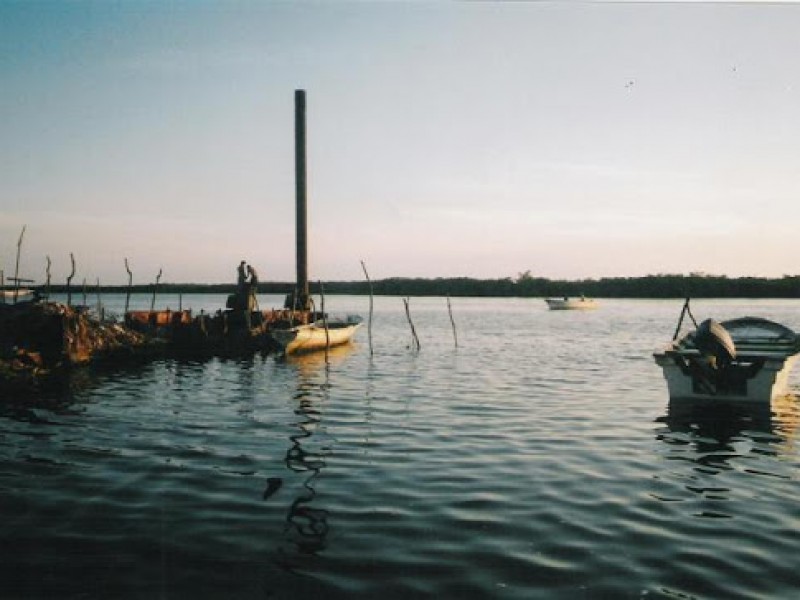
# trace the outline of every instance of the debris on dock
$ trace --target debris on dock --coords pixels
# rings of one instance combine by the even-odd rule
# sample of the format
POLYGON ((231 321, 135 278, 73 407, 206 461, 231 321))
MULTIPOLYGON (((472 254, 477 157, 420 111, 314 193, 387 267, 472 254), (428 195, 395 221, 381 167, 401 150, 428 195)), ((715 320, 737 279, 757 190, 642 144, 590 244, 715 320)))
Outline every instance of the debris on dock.
POLYGON ((299 311, 288 309, 252 310, 227 309, 208 314, 203 312, 193 316, 191 310, 175 311, 129 311, 125 317, 125 325, 129 330, 142 334, 145 338, 163 342, 170 353, 178 355, 227 356, 258 352, 274 352, 281 349, 269 332, 275 328, 284 328, 308 323, 316 317, 311 311, 299 311))
POLYGON ((59 303, 34 301, 0 306, 0 387, 34 386, 41 381, 77 366, 103 360, 111 360, 153 353, 157 344, 140 333, 116 323, 103 322, 83 307, 73 307, 59 303))
MULTIPOLYGON (((32 299, 23 298, 21 284, 34 282, 19 277, 19 258, 25 226, 19 238, 13 290, 5 290, 0 307, 0 390, 16 386, 35 386, 49 376, 63 373, 73 367, 118 358, 126 359, 136 356, 198 356, 203 358, 238 355, 256 352, 291 351, 286 342, 280 343, 272 333, 281 330, 282 338, 293 340, 319 330, 324 333, 323 344, 305 344, 308 349, 328 349, 333 345, 348 342, 361 320, 348 319, 346 335, 331 336, 331 331, 342 333, 344 328, 330 325, 323 306, 320 311, 313 310, 308 281, 305 90, 295 90, 296 232, 296 287, 290 292, 282 309, 260 310, 257 303, 258 277, 254 268, 240 261, 235 292, 227 298, 226 306, 211 314, 203 313, 193 315, 191 310, 155 310, 156 295, 163 271, 159 269, 155 282, 149 311, 128 311, 132 273, 127 257, 124 262, 128 280, 123 324, 105 320, 99 296, 100 283, 97 279, 98 307, 96 316, 84 306, 73 308, 71 282, 77 270, 74 255, 70 253, 71 271, 67 278, 66 305, 43 300, 31 285, 32 299), (14 304, 4 303, 8 292, 14 304)), ((49 298, 50 280, 50 260, 48 256, 46 294, 49 298)), ((84 278, 82 305, 86 305, 86 282, 84 278)), ((5 288, 0 270, 0 291, 5 288)))
POLYGON ((273 328, 284 328, 308 323, 318 316, 310 311, 283 309, 248 311, 236 309, 219 310, 215 313, 193 315, 191 310, 128 311, 124 323, 104 321, 84 307, 72 307, 61 303, 35 301, 0 306, 0 389, 36 388, 39 384, 79 366, 135 358, 155 358, 165 356, 232 356, 256 352, 272 352, 279 349, 269 332, 273 328))

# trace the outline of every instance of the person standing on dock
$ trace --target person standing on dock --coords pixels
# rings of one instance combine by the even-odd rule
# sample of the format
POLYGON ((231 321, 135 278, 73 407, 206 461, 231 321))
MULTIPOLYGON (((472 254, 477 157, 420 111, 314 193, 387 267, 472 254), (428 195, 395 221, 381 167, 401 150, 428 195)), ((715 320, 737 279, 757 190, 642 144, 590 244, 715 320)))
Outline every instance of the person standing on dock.
POLYGON ((256 296, 258 292, 257 285, 258 287, 258 278, 256 270, 250 264, 247 267, 248 280, 247 284, 248 294, 248 298, 247 302, 248 310, 257 307, 257 300, 256 296))
POLYGON ((243 259, 237 269, 237 291, 241 293, 244 289, 247 278, 246 270, 249 268, 243 259))
POLYGON ((258 278, 256 270, 250 265, 247 265, 246 269, 249 280, 248 282, 252 293, 254 293, 258 290, 256 290, 258 282, 258 278))
POLYGON ((252 265, 247 265, 247 278, 248 276, 247 286, 249 295, 255 299, 256 295, 258 292, 258 274, 252 265))
POLYGON ((251 289, 255 290, 255 288, 258 284, 258 274, 252 265, 247 265, 247 275, 250 279, 249 283, 251 288, 251 289))

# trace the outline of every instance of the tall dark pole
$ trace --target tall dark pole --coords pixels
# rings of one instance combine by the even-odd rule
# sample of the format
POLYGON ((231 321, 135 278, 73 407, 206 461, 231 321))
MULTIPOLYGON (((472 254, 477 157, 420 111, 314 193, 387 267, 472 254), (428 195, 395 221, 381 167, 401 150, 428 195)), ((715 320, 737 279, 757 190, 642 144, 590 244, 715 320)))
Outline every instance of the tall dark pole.
POLYGON ((296 177, 296 256, 297 298, 295 298, 296 308, 303 310, 310 309, 309 294, 307 244, 306 151, 306 103, 304 90, 295 90, 295 155, 296 177))

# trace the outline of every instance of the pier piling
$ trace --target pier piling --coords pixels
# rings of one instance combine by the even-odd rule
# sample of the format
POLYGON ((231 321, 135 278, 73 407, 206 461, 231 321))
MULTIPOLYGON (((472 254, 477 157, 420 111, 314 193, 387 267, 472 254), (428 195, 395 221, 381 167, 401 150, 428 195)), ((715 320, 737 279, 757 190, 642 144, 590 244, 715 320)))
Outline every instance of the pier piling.
POLYGON ((300 310, 309 310, 309 293, 307 243, 307 196, 306 173, 306 103, 305 90, 295 90, 295 156, 296 178, 296 262, 297 292, 298 296, 295 300, 296 308, 300 310))

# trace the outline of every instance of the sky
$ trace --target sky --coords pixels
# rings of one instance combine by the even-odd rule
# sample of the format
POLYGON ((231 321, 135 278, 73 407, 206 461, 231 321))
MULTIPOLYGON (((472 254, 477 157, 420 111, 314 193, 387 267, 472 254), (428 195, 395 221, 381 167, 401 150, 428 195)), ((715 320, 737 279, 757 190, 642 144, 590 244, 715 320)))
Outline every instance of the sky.
POLYGON ((373 277, 516 277, 523 272, 555 279, 634 277, 668 272, 777 277, 800 273, 797 227, 800 217, 800 4, 749 2, 434 2, 80 1, 58 2, 0 0, 0 268, 13 275, 19 233, 26 225, 19 274, 43 282, 49 255, 53 282, 64 282, 75 255, 77 281, 125 284, 127 257, 136 283, 150 283, 163 268, 162 282, 232 282, 240 259, 255 265, 262 280, 291 281, 294 277, 294 89, 307 91, 309 270, 311 280, 360 280, 362 259, 373 277))

